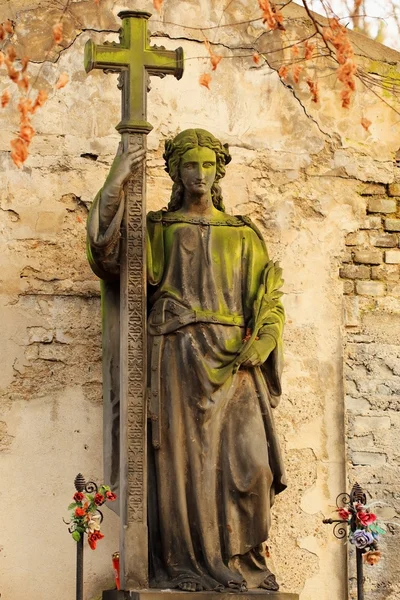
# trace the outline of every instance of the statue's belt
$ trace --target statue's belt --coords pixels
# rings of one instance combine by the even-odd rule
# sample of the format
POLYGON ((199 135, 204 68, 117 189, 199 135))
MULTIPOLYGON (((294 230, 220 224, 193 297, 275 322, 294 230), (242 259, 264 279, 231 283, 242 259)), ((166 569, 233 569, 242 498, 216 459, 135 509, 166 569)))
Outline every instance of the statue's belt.
POLYGON ((148 321, 148 333, 153 336, 164 335, 175 331, 187 325, 195 323, 207 323, 227 325, 244 327, 245 323, 243 316, 226 315, 215 312, 185 309, 177 315, 160 322, 158 311, 152 311, 148 321))
POLYGON ((162 298, 157 301, 152 310, 149 317, 147 330, 152 339, 150 347, 149 381, 150 385, 148 392, 148 417, 152 421, 151 434, 153 448, 158 450, 161 446, 160 408, 161 396, 161 390, 160 373, 164 342, 164 335, 171 333, 181 328, 194 323, 207 323, 234 326, 245 327, 244 317, 240 315, 226 315, 214 312, 189 309, 171 298, 162 298))

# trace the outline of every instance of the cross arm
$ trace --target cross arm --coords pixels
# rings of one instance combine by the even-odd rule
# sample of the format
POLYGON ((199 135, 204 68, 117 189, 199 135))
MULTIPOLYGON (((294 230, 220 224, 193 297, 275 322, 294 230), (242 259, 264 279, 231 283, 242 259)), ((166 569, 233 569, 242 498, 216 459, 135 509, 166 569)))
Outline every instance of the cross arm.
POLYGON ((129 51, 117 44, 101 45, 96 45, 92 40, 88 40, 85 46, 84 57, 84 65, 86 72, 88 72, 96 68, 103 69, 107 69, 119 71, 129 66, 129 51))
POLYGON ((169 74, 174 75, 179 80, 183 76, 184 62, 184 56, 183 49, 180 47, 173 51, 167 50, 164 47, 152 46, 144 51, 144 61, 147 72, 151 75, 162 76, 169 74))

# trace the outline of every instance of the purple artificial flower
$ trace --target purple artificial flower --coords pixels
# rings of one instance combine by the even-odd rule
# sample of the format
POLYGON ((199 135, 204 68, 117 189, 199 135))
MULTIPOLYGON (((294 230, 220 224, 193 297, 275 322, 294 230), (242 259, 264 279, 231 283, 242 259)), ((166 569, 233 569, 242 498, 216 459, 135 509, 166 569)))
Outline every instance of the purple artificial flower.
POLYGON ((362 550, 373 543, 374 539, 373 535, 369 532, 364 530, 357 529, 351 536, 350 541, 353 544, 360 550, 362 550))

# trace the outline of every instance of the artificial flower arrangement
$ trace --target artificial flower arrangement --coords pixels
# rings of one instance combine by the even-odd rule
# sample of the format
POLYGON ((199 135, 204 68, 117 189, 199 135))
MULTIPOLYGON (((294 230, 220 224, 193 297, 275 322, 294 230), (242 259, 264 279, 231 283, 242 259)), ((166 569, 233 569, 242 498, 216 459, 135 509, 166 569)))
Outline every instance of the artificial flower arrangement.
POLYGON ((349 540, 363 555, 364 561, 370 565, 375 565, 381 560, 381 553, 378 548, 378 544, 379 536, 386 533, 381 523, 377 522, 377 515, 370 511, 369 506, 358 501, 343 508, 338 508, 337 511, 340 518, 349 525, 349 540))
POLYGON ((71 521, 68 523, 70 532, 74 541, 79 542, 84 534, 86 533, 88 537, 88 543, 92 551, 96 549, 97 542, 105 536, 99 531, 103 516, 99 509, 106 501, 116 501, 116 495, 111 491, 110 486, 102 485, 92 493, 84 491, 77 491, 73 497, 74 502, 69 505, 67 509, 71 511, 71 521))

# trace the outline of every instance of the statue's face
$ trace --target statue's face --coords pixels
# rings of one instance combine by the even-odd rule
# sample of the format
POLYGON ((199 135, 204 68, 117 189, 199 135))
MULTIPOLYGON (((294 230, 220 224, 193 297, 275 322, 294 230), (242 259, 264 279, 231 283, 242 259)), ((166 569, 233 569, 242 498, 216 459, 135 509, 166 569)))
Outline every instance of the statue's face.
POLYGON ((182 156, 179 169, 181 180, 185 189, 190 194, 201 195, 210 191, 216 176, 216 155, 214 151, 205 147, 198 146, 188 151, 182 156))

